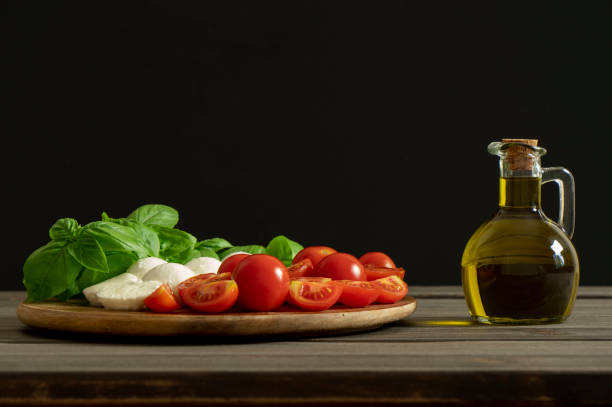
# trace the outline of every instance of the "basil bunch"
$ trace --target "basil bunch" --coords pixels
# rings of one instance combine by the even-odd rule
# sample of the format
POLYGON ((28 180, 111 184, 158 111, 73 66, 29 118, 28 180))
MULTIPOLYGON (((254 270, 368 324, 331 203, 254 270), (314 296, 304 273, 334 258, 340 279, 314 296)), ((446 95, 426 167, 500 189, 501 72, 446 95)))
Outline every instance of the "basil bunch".
POLYGON ((24 277, 23 282, 26 287, 28 301, 43 300, 53 297, 65 300, 80 294, 84 288, 108 279, 124 272, 138 259, 152 256, 161 258, 167 261, 183 264, 194 258, 201 257, 226 258, 229 254, 239 251, 270 254, 280 259, 285 265, 289 265, 302 246, 281 235, 271 240, 267 247, 256 245, 234 246, 223 238, 213 238, 198 242, 194 236, 186 232, 175 228, 179 218, 178 212, 169 206, 156 204, 148 204, 140 207, 125 218, 111 218, 103 211, 101 221, 92 222, 84 226, 79 225, 75 219, 63 218, 56 221, 49 231, 51 241, 33 252, 27 259, 23 268, 24 277))

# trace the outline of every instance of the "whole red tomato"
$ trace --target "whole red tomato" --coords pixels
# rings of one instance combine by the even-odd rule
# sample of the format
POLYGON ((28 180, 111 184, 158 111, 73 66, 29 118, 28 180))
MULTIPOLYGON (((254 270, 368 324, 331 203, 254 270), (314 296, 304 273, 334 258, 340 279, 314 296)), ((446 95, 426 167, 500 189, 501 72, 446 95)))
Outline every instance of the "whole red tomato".
POLYGON ((287 295, 289 288, 289 276, 286 268, 281 261, 272 256, 264 254, 254 254, 246 257, 240 261, 233 273, 233 278, 238 285, 239 293, 238 304, 244 308, 249 310, 260 311, 268 311, 279 307, 284 301, 287 295))
POLYGON ((350 280, 365 281, 367 280, 363 265, 358 259, 351 255, 346 253, 335 253, 327 256, 319 262, 313 273, 314 276, 323 277, 328 277, 334 280, 350 280))
POLYGON ((303 249, 297 253, 292 262, 293 265, 307 258, 310 259, 314 267, 316 268, 317 264, 325 257, 338 251, 330 247, 322 246, 311 246, 303 249))
POLYGON ((251 255, 242 253, 241 253, 231 255, 223 260, 223 261, 219 267, 217 274, 225 273, 226 272, 233 273, 236 267, 241 260, 251 255))
POLYGON ((392 259, 384 253, 380 252, 370 252, 361 256, 359 259, 363 265, 369 265, 377 267, 395 268, 396 266, 392 259))

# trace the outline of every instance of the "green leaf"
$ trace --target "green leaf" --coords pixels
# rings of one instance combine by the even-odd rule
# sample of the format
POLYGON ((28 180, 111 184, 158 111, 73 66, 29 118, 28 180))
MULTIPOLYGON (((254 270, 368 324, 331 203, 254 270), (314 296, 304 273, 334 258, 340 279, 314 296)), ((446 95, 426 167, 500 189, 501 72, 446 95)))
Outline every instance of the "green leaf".
POLYGON ((80 292, 81 291, 90 286, 111 278, 119 274, 126 272, 131 265, 139 259, 133 254, 122 252, 107 252, 106 256, 109 269, 109 273, 102 273, 86 269, 82 271, 76 283, 80 292))
POLYGON ((131 219, 123 218, 118 219, 114 219, 113 222, 132 228, 136 233, 139 238, 140 244, 148 250, 149 257, 150 256, 158 257, 160 248, 160 243, 159 238, 157 232, 150 227, 143 224, 137 221, 131 219))
POLYGON ((109 269, 105 253, 99 243, 92 237, 85 235, 81 235, 76 241, 67 246, 67 250, 74 258, 80 264, 87 269, 103 273, 108 273, 109 269))
POLYGON ((159 239, 160 245, 159 257, 160 257, 168 261, 173 260, 177 260, 180 255, 194 248, 197 240, 194 236, 184 231, 156 225, 151 225, 151 227, 157 234, 159 239))
POLYGON ((147 240, 140 234, 136 232, 134 228, 130 226, 125 226, 114 222, 99 221, 88 224, 81 229, 81 236, 85 235, 96 240, 105 252, 115 252, 120 251, 127 252, 131 252, 135 254, 139 257, 155 256, 154 248, 149 247, 147 240))
POLYGON ((266 248, 262 246, 258 245, 246 245, 244 246, 235 246, 220 253, 220 259, 222 260, 231 254, 237 252, 244 252, 252 254, 266 254, 266 248))
POLYGON ((291 262, 297 253, 303 249, 303 246, 296 242, 289 239, 283 235, 279 235, 272 239, 269 243, 266 249, 267 253, 268 254, 278 258, 280 260, 287 266, 291 264, 291 262))
POLYGON ((80 227, 80 226, 76 220, 72 218, 61 218, 55 222, 55 224, 51 227, 49 231, 49 235, 52 240, 74 240, 80 227))
POLYGON ((149 205, 144 205, 138 208, 129 215, 127 218, 135 220, 144 224, 161 226, 169 228, 173 228, 178 223, 179 215, 177 211, 169 206, 158 204, 147 204, 149 205))
POLYGON ((75 280, 70 287, 61 293, 55 296, 58 300, 65 301, 81 293, 81 291, 78 287, 78 286, 75 280))
POLYGON ((208 239, 201 241, 196 244, 196 249, 204 248, 208 248, 217 252, 223 249, 227 248, 231 248, 233 245, 225 239, 216 237, 218 238, 214 238, 208 239))
POLYGON ((204 257, 210 257, 219 260, 219 256, 211 249, 203 247, 199 249, 192 249, 186 252, 187 253, 182 253, 180 257, 180 261, 171 260, 174 262, 178 262, 184 264, 195 258, 204 257))
POLYGON ((51 241, 50 243, 34 251, 27 259, 23 268, 24 278, 23 282, 27 290, 27 301, 45 300, 55 296, 72 287, 74 282, 83 267, 68 253, 65 243, 57 241, 51 241))

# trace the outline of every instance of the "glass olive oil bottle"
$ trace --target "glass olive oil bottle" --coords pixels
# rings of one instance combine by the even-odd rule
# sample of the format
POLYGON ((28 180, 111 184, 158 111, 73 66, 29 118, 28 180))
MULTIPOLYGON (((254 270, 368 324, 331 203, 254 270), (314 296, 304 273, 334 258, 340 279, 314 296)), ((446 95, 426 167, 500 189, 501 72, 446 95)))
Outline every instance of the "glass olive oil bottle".
POLYGON ((574 228, 574 179, 569 171, 561 167, 541 168, 540 159, 546 153, 545 149, 537 146, 537 140, 506 139, 489 145, 488 152, 500 157, 499 209, 495 215, 476 230, 467 244, 462 259, 462 283, 469 312, 474 320, 488 324, 534 324, 563 322, 570 314, 575 300, 579 279, 579 263, 577 253, 570 239, 574 228), (547 218, 541 210, 541 184, 552 181, 559 185, 560 197, 560 212, 558 224, 547 218))

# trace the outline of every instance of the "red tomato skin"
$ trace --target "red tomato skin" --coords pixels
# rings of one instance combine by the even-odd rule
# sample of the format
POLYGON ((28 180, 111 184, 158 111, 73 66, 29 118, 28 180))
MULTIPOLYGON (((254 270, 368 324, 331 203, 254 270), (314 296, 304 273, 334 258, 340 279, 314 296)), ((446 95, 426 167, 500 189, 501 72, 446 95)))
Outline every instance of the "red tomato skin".
POLYGON ((293 280, 289 291, 290 303, 302 309, 309 311, 322 311, 328 309, 336 303, 342 292, 342 287, 331 282, 327 282, 323 283, 319 282, 313 282, 293 280), (316 299, 314 300, 309 298, 309 294, 313 293, 322 292, 322 290, 327 290, 324 298, 316 299))
POLYGON ((362 255, 359 259, 363 265, 369 265, 377 267, 395 268, 396 266, 392 259, 384 253, 380 252, 369 252, 362 255))
POLYGON ((251 255, 248 254, 239 253, 240 254, 235 254, 228 257, 224 259, 218 269, 217 274, 225 273, 226 272, 233 273, 236 267, 241 260, 251 255))
MULTIPOLYGON (((332 282, 331 278, 323 277, 291 277, 290 275, 290 282, 293 281, 314 282, 325 283, 332 282)), ((285 301, 286 303, 299 307, 291 298, 290 294, 288 291, 285 301)))
POLYGON ((389 304, 394 303, 400 300, 405 297, 408 291, 408 287, 406 283, 397 276, 396 275, 392 275, 376 280, 372 281, 372 283, 378 285, 381 289, 380 295, 376 302, 378 303, 389 304))
POLYGON ((188 287, 194 284, 195 282, 200 281, 213 282, 215 281, 230 280, 232 275, 228 272, 219 274, 213 273, 198 274, 183 281, 177 285, 176 290, 178 295, 182 300, 182 292, 188 287))
POLYGON ((381 293, 381 289, 376 285, 371 282, 356 281, 348 280, 336 280, 332 283, 342 285, 343 290, 338 302, 349 307, 356 308, 368 306, 377 300, 381 293))
POLYGON ((334 280, 346 280, 365 281, 367 280, 363 265, 361 263, 358 259, 351 255, 346 253, 335 253, 326 257, 318 264, 313 273, 313 276, 324 277, 328 277, 334 280))
POLYGON ((213 313, 219 313, 225 311, 233 306, 239 295, 239 289, 235 281, 231 280, 223 280, 211 282, 204 280, 199 280, 184 290, 182 297, 184 302, 192 309, 200 312, 213 313), (201 301, 202 297, 206 301, 201 301))
POLYGON ((182 308, 181 304, 177 301, 168 283, 165 283, 160 286, 151 294, 144 300, 144 304, 153 311, 162 313, 174 311, 182 308))
POLYGON ((400 279, 404 279, 405 271, 402 267, 396 268, 379 267, 370 265, 365 265, 364 268, 366 275, 368 281, 371 281, 386 277, 390 275, 397 275, 400 279))
POLYGON ((315 268, 320 261, 324 258, 329 255, 337 252, 336 250, 330 247, 324 246, 311 246, 303 249, 297 253, 292 262, 292 264, 295 264, 305 259, 305 258, 309 258, 315 268))
POLYGON ((278 307, 283 303, 287 295, 289 288, 289 276, 286 268, 281 261, 272 256, 264 254, 255 254, 244 258, 238 265, 234 271, 233 277, 237 284, 240 292, 238 303, 240 306, 248 310, 259 311, 269 311, 278 307))
POLYGON ((290 278, 305 277, 309 277, 312 273, 314 269, 313 263, 309 258, 305 258, 305 259, 295 263, 288 267, 287 270, 290 278))

